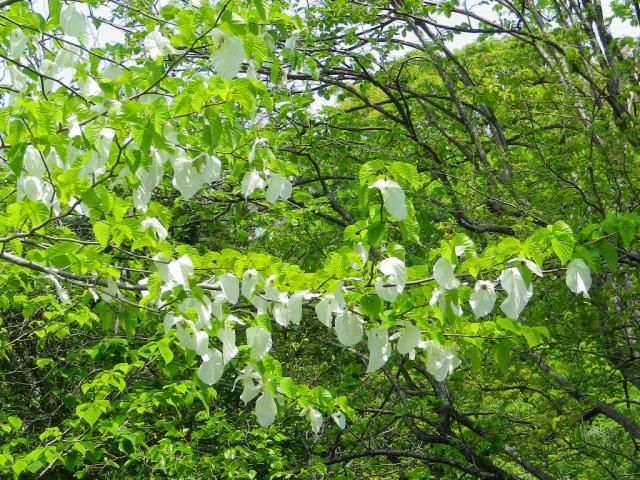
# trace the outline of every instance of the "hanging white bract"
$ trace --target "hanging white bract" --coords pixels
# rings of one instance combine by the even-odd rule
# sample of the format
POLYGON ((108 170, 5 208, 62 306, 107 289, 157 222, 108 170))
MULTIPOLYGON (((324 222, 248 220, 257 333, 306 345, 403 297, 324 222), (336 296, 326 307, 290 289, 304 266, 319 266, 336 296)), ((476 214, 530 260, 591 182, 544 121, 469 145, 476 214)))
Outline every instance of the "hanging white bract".
POLYGON ((146 36, 143 42, 143 46, 146 54, 148 56, 153 60, 163 57, 169 54, 176 53, 172 46, 170 40, 161 33, 158 27, 157 27, 146 36))
POLYGON ((189 282, 189 278, 193 273, 194 269, 193 264, 188 256, 184 255, 177 260, 171 261, 163 254, 157 254, 154 258, 157 269, 167 288, 172 288, 175 286, 180 285, 186 290, 190 290, 189 282))
POLYGON ((403 292, 407 278, 405 266, 404 262, 400 259, 396 257, 391 257, 383 260, 378 266, 378 270, 385 276, 382 278, 377 276, 375 287, 376 293, 384 300, 390 302, 394 302, 398 296, 403 292))
POLYGON ((247 343, 251 351, 251 359, 256 362, 261 360, 270 350, 272 346, 271 333, 259 326, 249 327, 246 331, 247 343))
POLYGON ((574 259, 568 264, 566 274, 566 284, 573 293, 582 294, 584 298, 589 298, 588 290, 590 289, 592 283, 591 274, 591 270, 583 260, 579 258, 574 259))
POLYGON ((192 198, 203 186, 219 178, 221 170, 221 164, 219 159, 208 155, 204 155, 197 160, 201 163, 200 168, 196 168, 196 160, 192 160, 184 156, 176 157, 172 162, 174 171, 173 184, 175 188, 179 191, 185 200, 192 198))
POLYGON ((456 351, 451 347, 444 347, 435 341, 429 340, 424 342, 423 346, 426 352, 427 358, 426 366, 427 370, 437 381, 442 382, 460 365, 461 361, 457 356, 456 351))
POLYGON ((420 329, 409 321, 400 322, 400 324, 403 328, 389 338, 392 340, 398 339, 396 346, 398 352, 403 355, 408 355, 412 361, 415 357, 415 350, 418 346, 421 340, 421 333, 420 329))
POLYGON ((240 286, 240 282, 238 278, 232 273, 220 275, 216 277, 217 280, 216 284, 221 288, 221 295, 224 300, 225 301, 231 304, 235 304, 239 301, 240 286))
MULTIPOLYGON (((140 167, 136 170, 136 174, 141 184, 133 191, 133 199, 135 208, 146 211, 154 190, 162 180, 164 173, 164 166, 165 160, 162 153, 152 146, 150 150, 151 156, 151 163, 147 169, 140 167)), ((70 133, 71 136, 71 128, 70 133)))
POLYGON ((243 273, 241 290, 242 294, 245 298, 249 300, 253 297, 255 288, 257 284, 261 279, 259 273, 254 269, 248 269, 243 273))
POLYGON ((362 321, 354 314, 348 310, 344 310, 337 315, 335 321, 335 329, 338 339, 343 345, 348 346, 354 345, 360 341, 363 334, 362 321))
POLYGON ((81 39, 86 35, 88 27, 86 16, 78 10, 76 3, 72 3, 65 6, 60 12, 59 20, 60 26, 65 34, 69 36, 81 39))
POLYGON ((264 189, 265 185, 265 181, 257 170, 253 170, 245 174, 241 182, 242 192, 243 196, 248 197, 257 189, 264 189))
POLYGON ((240 352, 236 344, 236 337, 235 330, 229 324, 231 320, 236 320, 231 314, 227 320, 226 325, 218 330, 217 335, 218 339, 222 342, 223 348, 222 352, 223 356, 223 361, 225 365, 236 356, 240 352))
POLYGON ((459 287, 460 281, 455 277, 454 272, 455 267, 453 265, 447 258, 441 256, 435 263, 433 267, 433 272, 434 278, 440 287, 446 290, 454 289, 459 287))
POLYGON ((448 298, 448 291, 444 289, 439 286, 436 286, 433 291, 429 303, 430 306, 438 306, 441 313, 446 315, 449 312, 457 316, 462 316, 463 312, 462 307, 457 302, 450 298, 448 298))
POLYGON ((168 231, 157 218, 153 217, 144 219, 141 223, 141 226, 143 230, 151 229, 155 235, 157 239, 161 240, 165 240, 168 235, 168 231))
POLYGON ((408 215, 408 213, 405 201, 405 195, 401 187, 396 182, 389 180, 385 180, 379 179, 368 188, 375 188, 379 189, 382 195, 385 209, 397 220, 402 221, 406 219, 408 215))
POLYGON ((214 29, 211 35, 212 41, 217 48, 211 55, 210 60, 212 66, 217 74, 229 79, 233 78, 238 72, 245 58, 245 53, 242 41, 240 38, 229 34, 223 30, 219 29, 214 29))
POLYGON ((507 263, 511 263, 520 262, 525 266, 533 273, 539 277, 543 278, 543 273, 539 266, 535 263, 525 258, 518 257, 511 260, 507 263))
POLYGON ((224 363, 222 354, 217 348, 212 348, 201 354, 202 363, 201 364, 198 371, 198 376, 202 382, 208 385, 215 385, 220 379, 224 371, 224 363))
POLYGON ((263 393, 258 399, 255 406, 255 413, 259 424, 264 427, 271 425, 275 421, 277 414, 277 406, 272 394, 265 387, 263 393))
POLYGON ((388 333, 387 329, 379 327, 372 329, 367 332, 369 353, 369 360, 366 372, 369 373, 377 370, 384 366, 391 354, 391 346, 389 342, 388 333))
POLYGON ((471 296, 469 302, 473 312, 476 318, 481 318, 491 313, 495 304, 496 300, 495 286, 494 282, 488 281, 480 280, 475 283, 474 290, 471 296))
POLYGON ((290 181, 284 177, 278 174, 272 174, 270 177, 267 189, 265 195, 267 201, 273 204, 277 202, 278 198, 281 198, 286 201, 292 194, 292 185, 290 181))
POLYGON ((524 308, 533 295, 533 289, 532 285, 527 286, 519 268, 513 267, 503 271, 499 278, 501 286, 507 294, 507 298, 501 304, 501 309, 506 316, 513 319, 517 319, 524 308))

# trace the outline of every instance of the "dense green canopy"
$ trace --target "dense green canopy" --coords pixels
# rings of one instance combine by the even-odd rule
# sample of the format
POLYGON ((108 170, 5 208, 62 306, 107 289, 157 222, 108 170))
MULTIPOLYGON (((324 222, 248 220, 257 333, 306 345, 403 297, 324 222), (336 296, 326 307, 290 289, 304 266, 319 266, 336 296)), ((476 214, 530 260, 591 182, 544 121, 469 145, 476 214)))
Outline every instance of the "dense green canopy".
POLYGON ((0 478, 343 479, 627 479, 640 477, 640 214, 640 6, 636 0, 601 1, 379 2, 327 1, 302 4, 277 0, 0 1, 0 478))

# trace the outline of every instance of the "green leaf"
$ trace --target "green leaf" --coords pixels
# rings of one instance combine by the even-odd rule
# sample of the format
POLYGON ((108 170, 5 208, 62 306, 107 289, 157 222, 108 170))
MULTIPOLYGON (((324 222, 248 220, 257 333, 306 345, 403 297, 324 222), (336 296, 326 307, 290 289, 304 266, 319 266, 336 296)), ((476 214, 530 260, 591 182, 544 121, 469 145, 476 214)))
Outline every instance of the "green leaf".
POLYGON ((108 246, 111 235, 111 229, 108 223, 102 221, 98 221, 93 224, 93 228, 94 236, 96 240, 100 245, 103 250, 108 246))
POLYGON ((170 364, 174 357, 174 355, 170 347, 170 341, 167 337, 158 342, 158 350, 162 357, 166 365, 170 364))
POLYGON ((360 167, 359 176, 360 185, 367 185, 371 183, 371 181, 377 174, 379 172, 385 168, 385 163, 381 160, 374 160, 364 164, 360 167))
POLYGON ((522 333, 526 340, 530 348, 534 348, 543 342, 544 340, 541 334, 537 331, 527 326, 522 326, 522 333))
POLYGON ((494 357, 498 365, 502 371, 506 371, 508 369, 510 361, 512 341, 508 340, 503 340, 494 345, 494 357))
POLYGON ((375 222, 367 225, 367 242, 372 245, 377 245, 382 238, 385 232, 385 224, 382 222, 375 222))
POLYGON ((15 416, 8 416, 7 421, 13 428, 16 431, 20 429, 22 425, 22 421, 19 417, 15 416))
POLYGON ((106 410, 104 406, 98 404, 92 403, 86 403, 77 406, 76 409, 76 414, 86 422, 92 427, 106 410))
POLYGON ((629 249, 633 240, 635 237, 635 231, 636 229, 635 220, 632 216, 627 214, 620 217, 618 225, 618 231, 625 247, 625 249, 629 249))
POLYGON ((482 368, 482 353, 479 348, 471 347, 469 350, 469 357, 473 372, 477 374, 481 372, 482 368))
POLYGON ((61 0, 48 0, 49 10, 49 21, 51 26, 58 26, 60 21, 61 4, 61 0))
POLYGON ((266 20, 268 19, 269 0, 264 1, 262 0, 253 0, 253 2, 259 15, 261 19, 266 20))
POLYGON ((599 240, 596 244, 601 256, 606 262, 608 268, 610 272, 614 272, 617 270, 618 258, 618 254, 616 248, 607 240, 599 240))
POLYGON ((420 186, 420 176, 417 170, 417 166, 414 164, 403 162, 392 162, 387 168, 390 174, 396 181, 402 185, 407 185, 415 189, 420 186))
POLYGON ((279 383, 279 387, 282 394, 289 398, 294 398, 296 394, 297 388, 296 384, 291 377, 282 377, 279 383))
POLYGON ((573 233, 570 227, 565 222, 557 221, 551 228, 552 235, 551 243, 552 249, 563 265, 571 259, 575 245, 575 241, 573 233))

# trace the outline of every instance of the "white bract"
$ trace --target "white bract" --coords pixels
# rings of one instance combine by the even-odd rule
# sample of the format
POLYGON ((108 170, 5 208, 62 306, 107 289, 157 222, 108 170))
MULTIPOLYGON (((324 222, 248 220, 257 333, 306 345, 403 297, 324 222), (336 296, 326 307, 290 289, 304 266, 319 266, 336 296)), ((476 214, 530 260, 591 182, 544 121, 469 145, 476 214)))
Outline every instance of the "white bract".
POLYGON ((168 231, 156 217, 152 217, 144 219, 141 223, 141 226, 143 230, 151 229, 155 235, 159 240, 165 240, 168 235, 168 231))
POLYGON ((308 412, 312 430, 315 434, 319 433, 323 424, 323 417, 321 413, 317 410, 312 408, 309 408, 308 412))
POLYGON ((302 303, 307 291, 302 291, 300 292, 296 292, 289 297, 286 293, 281 293, 278 298, 278 301, 273 304, 273 312, 275 321, 286 328, 289 324, 299 325, 302 317, 302 303))
POLYGON ((264 389, 263 394, 257 399, 255 407, 255 413, 259 424, 264 427, 271 425, 275 421, 277 414, 277 406, 273 397, 266 387, 264 389))
POLYGON ((28 85, 29 78, 16 67, 14 65, 10 65, 5 67, 8 70, 9 74, 10 83, 15 90, 20 91, 24 89, 28 85))
POLYGON ((198 316, 197 328, 211 327, 211 318, 213 306, 211 300, 207 297, 203 295, 202 299, 191 297, 187 298, 180 303, 179 310, 185 314, 189 309, 193 309, 198 316))
POLYGON ((543 278, 543 273, 539 266, 535 263, 525 258, 518 257, 511 260, 508 263, 520 262, 525 266, 533 273, 539 277, 543 278))
POLYGON ((224 363, 222 354, 218 349, 215 348, 209 349, 201 355, 202 362, 198 371, 198 376, 202 382, 208 385, 213 385, 219 381, 224 371, 224 363))
POLYGON ((343 430, 346 426, 346 418, 343 412, 339 411, 337 412, 336 412, 331 416, 334 421, 339 428, 343 430))
POLYGON ((446 257, 440 257, 433 266, 433 276, 439 286, 446 290, 454 289, 460 287, 460 281, 455 277, 454 272, 455 267, 446 257))
POLYGON ((43 185, 40 179, 34 176, 26 176, 20 178, 18 182, 18 198, 24 195, 29 199, 33 201, 40 201, 43 197, 43 185))
POLYGON ((264 285, 264 294, 267 299, 271 301, 278 301, 280 298, 280 293, 278 289, 272 285, 273 281, 277 279, 275 275, 271 275, 266 281, 264 285))
POLYGON ((260 378, 259 377, 252 367, 246 367, 236 381, 242 380, 243 386, 243 391, 240 397, 241 400, 246 404, 252 400, 260 393, 260 389, 254 381, 254 377, 260 378))
POLYGON ((60 156, 57 152, 55 148, 51 148, 49 152, 45 158, 45 162, 49 169, 58 168, 64 168, 65 166, 60 156))
POLYGON ((434 341, 425 341, 423 346, 427 355, 427 359, 426 366, 427 370, 437 381, 442 382, 460 365, 461 361, 457 356, 456 351, 450 347, 445 347, 434 341))
POLYGON ((401 187, 394 181, 381 179, 373 183, 369 188, 375 188, 379 189, 382 195, 385 209, 397 220, 402 221, 406 219, 408 214, 405 199, 405 195, 401 187))
POLYGON ((196 168, 196 161, 183 156, 176 157, 172 162, 174 173, 173 181, 172 182, 174 186, 186 200, 191 198, 205 185, 219 178, 221 170, 221 161, 215 157, 206 155, 202 157, 200 168, 196 168))
POLYGON ((261 327, 257 326, 255 327, 251 327, 246 330, 247 344, 251 350, 251 359, 254 361, 259 361, 269 352, 272 346, 272 341, 270 332, 267 331, 261 327))
POLYGON ((174 286, 181 285, 185 290, 189 290, 189 278, 193 273, 194 269, 193 264, 188 256, 185 255, 176 260, 168 262, 165 256, 161 255, 157 255, 154 258, 158 272, 168 288, 173 288, 174 286))
POLYGON ((349 311, 345 310, 337 314, 335 321, 335 330, 339 341, 346 346, 353 346, 361 340, 363 333, 362 322, 356 315, 349 311))
POLYGON ((256 295, 252 297, 250 301, 256 310, 258 314, 262 314, 267 313, 268 308, 270 304, 269 303, 269 302, 260 296, 256 295))
POLYGON ((9 53, 11 58, 18 59, 22 56, 24 50, 28 43, 28 37, 24 35, 23 31, 19 28, 16 28, 11 32, 9 44, 10 46, 9 53))
POLYGON ((97 82, 91 77, 87 77, 87 78, 83 80, 79 80, 78 83, 80 88, 80 92, 84 97, 98 96, 102 94, 102 90, 97 82))
POLYGON ((154 60, 158 58, 163 57, 169 54, 176 53, 172 46, 170 40, 163 36, 158 27, 157 27, 147 35, 143 42, 144 49, 147 56, 154 60))
POLYGON ((410 322, 401 322, 404 328, 399 331, 390 337, 390 340, 398 339, 396 346, 397 349, 400 354, 404 355, 408 354, 412 360, 415 356, 415 349, 419 344, 421 340, 421 332, 419 328, 410 322))
POLYGON ((112 143, 115 136, 115 130, 108 128, 101 129, 98 137, 94 145, 94 150, 89 160, 82 170, 80 175, 99 175, 104 173, 106 164, 108 160, 112 143))
POLYGON ((584 298, 589 298, 588 290, 590 289, 592 282, 590 269, 582 259, 577 258, 574 259, 568 264, 566 274, 566 284, 573 293, 582 294, 584 298))
POLYGON ((174 326, 178 324, 184 320, 184 318, 180 316, 176 316, 171 313, 167 313, 164 318, 163 320, 164 332, 166 333, 174 326))
POLYGON ((218 339, 222 342, 223 348, 222 352, 224 364, 226 364, 232 359, 239 353, 236 343, 236 335, 234 329, 227 325, 228 326, 223 327, 218 330, 217 335, 218 339))
POLYGON ((267 147, 268 145, 268 139, 259 137, 261 138, 256 138, 251 148, 247 158, 248 162, 251 163, 255 160, 256 155, 258 147, 267 147))
POLYGON ((292 185, 290 181, 284 177, 278 174, 272 174, 269 180, 269 183, 265 195, 267 201, 273 204, 280 198, 287 200, 291 196, 292 192, 292 185))
POLYGON ((368 260, 368 252, 364 246, 362 242, 358 242, 354 248, 354 252, 359 256, 361 260, 361 264, 353 264, 351 268, 358 270, 364 267, 368 260))
POLYGON ((493 309, 496 300, 495 285, 493 282, 489 281, 480 280, 475 283, 474 291, 471 296, 469 302, 476 318, 480 318, 490 314, 493 309))
POLYGON ((86 16, 78 10, 75 3, 68 4, 61 10, 59 18, 60 26, 65 34, 80 39, 86 34, 88 26, 86 16))
POLYGON ((241 182, 243 196, 248 197, 257 189, 264 189, 265 185, 264 179, 262 178, 257 170, 253 170, 245 174, 241 182))
POLYGON ((42 158, 39 150, 33 146, 30 145, 26 147, 25 152, 23 158, 23 167, 26 172, 30 175, 40 178, 44 176, 46 172, 46 168, 45 163, 42 158))
POLYGON ((513 267, 503 271, 499 278, 501 286, 507 294, 507 298, 501 304, 501 309, 506 316, 513 319, 517 319, 524 308, 533 295, 533 289, 532 285, 527 286, 523 277, 518 268, 513 267))
POLYGON ((245 58, 245 53, 242 40, 235 36, 231 35, 220 29, 215 29, 212 33, 213 44, 217 45, 217 49, 211 54, 210 61, 215 71, 223 77, 231 79, 237 74, 245 58))
POLYGON ((54 62, 59 70, 71 67, 75 67, 78 63, 83 61, 83 51, 70 43, 75 43, 76 38, 65 35, 62 36, 63 46, 56 55, 54 62))
POLYGON ((254 269, 248 269, 243 273, 241 290, 242 294, 246 299, 250 300, 253 296, 256 284, 261 280, 259 273, 254 269))
POLYGON ((279 299, 272 304, 272 314, 276 323, 284 327, 288 327, 290 321, 289 317, 288 306, 289 299, 287 293, 281 293, 278 298, 279 299))
POLYGON ((237 304, 239 297, 240 282, 238 278, 233 274, 225 274, 217 276, 217 285, 219 285, 221 289, 222 296, 225 301, 232 304, 237 304))
POLYGON ((439 286, 434 288, 432 295, 430 299, 429 305, 432 306, 438 305, 441 313, 446 314, 448 308, 455 316, 461 316, 463 313, 462 307, 458 303, 453 301, 453 299, 450 299, 447 305, 447 291, 439 286))
POLYGON ((404 262, 400 259, 396 257, 391 257, 383 260, 379 265, 378 268, 384 277, 377 277, 375 287, 376 292, 384 301, 392 302, 403 292, 407 278, 405 266, 404 262), (391 284, 386 287, 385 284, 391 284))
POLYGON ((389 342, 388 333, 387 329, 383 328, 375 328, 367 331, 369 355, 369 360, 366 372, 369 373, 380 369, 387 361, 391 353, 391 346, 389 342))
POLYGON ((152 146, 150 150, 151 156, 151 163, 147 169, 140 167, 137 169, 136 174, 140 181, 140 185, 135 190, 133 194, 133 199, 135 208, 146 211, 153 192, 153 191, 162 180, 164 173, 164 159, 161 153, 152 146))
POLYGON ((185 319, 182 317, 174 317, 173 323, 176 323, 176 336, 183 347, 187 349, 192 350, 199 354, 205 353, 208 349, 209 338, 207 333, 198 329, 197 328, 193 321, 185 319))
POLYGON ((318 320, 324 325, 328 328, 333 328, 333 314, 338 312, 338 311, 342 310, 336 301, 333 295, 328 295, 320 300, 316 305, 315 310, 318 320))

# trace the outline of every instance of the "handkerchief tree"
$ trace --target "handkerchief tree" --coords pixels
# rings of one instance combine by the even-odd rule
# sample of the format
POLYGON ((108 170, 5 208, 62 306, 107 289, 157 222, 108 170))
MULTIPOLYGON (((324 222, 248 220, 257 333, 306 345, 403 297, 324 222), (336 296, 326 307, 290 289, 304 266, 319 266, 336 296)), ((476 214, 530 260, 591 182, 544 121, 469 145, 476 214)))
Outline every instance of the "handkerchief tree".
POLYGON ((629 478, 640 473, 636 456, 640 432, 638 267, 640 149, 638 9, 634 2, 614 2, 611 18, 600 3, 490 2, 490 8, 449 2, 320 2, 306 5, 282 1, 28 1, 0 0, 0 474, 1 478, 357 478, 376 474, 394 478, 496 479, 629 478), (611 22, 636 29, 636 37, 612 34, 611 22), (456 34, 473 35, 474 43, 454 50, 456 34))

